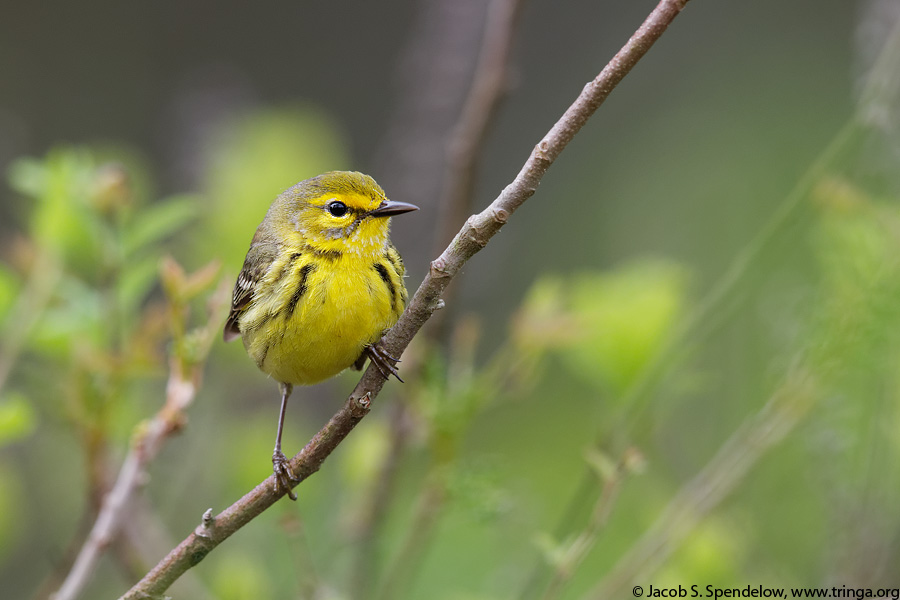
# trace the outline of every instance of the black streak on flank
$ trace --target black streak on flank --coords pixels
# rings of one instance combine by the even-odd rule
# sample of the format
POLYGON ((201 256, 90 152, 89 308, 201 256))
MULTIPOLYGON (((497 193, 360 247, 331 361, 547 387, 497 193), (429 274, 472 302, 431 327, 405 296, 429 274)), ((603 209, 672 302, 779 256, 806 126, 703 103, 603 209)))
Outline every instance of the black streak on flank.
POLYGON ((262 368, 264 364, 271 346, 270 344, 267 344, 263 352, 261 357, 258 361, 257 363, 259 368, 262 368))
POLYGON ((292 253, 287 261, 282 265, 277 274, 272 281, 272 285, 279 283, 285 276, 287 274, 291 271, 296 260, 302 256, 302 253, 292 253))
POLYGON ((384 258, 389 261, 392 266, 396 272, 398 270, 398 266, 396 261, 394 257, 390 251, 386 250, 384 254, 384 258))
POLYGON ((377 272, 388 288, 391 298, 392 307, 396 307, 396 290, 386 267, 383 263, 376 263, 372 266, 377 272))
POLYGON ((292 253, 287 263, 284 264, 279 273, 277 278, 273 282, 273 284, 278 282, 292 269, 294 264, 296 260, 300 258, 303 255, 300 253, 292 253))
POLYGON ((310 273, 315 269, 315 265, 310 263, 303 266, 300 270, 300 281, 286 308, 286 319, 291 317, 295 309, 298 302, 307 291, 307 279, 310 273))

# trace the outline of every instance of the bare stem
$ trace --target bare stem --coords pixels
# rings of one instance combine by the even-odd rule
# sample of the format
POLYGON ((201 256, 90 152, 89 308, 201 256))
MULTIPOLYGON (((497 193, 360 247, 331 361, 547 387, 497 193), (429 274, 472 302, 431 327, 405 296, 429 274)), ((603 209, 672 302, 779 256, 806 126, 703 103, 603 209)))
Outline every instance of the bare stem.
MULTIPOLYGON (((616 86, 643 56, 685 6, 688 0, 662 0, 635 33, 595 79, 586 85, 576 100, 536 146, 518 175, 484 211, 470 217, 451 243, 431 265, 428 273, 395 327, 383 337, 383 347, 390 355, 399 356, 426 321, 443 304, 441 297, 446 287, 467 261, 485 246, 523 203, 532 196, 549 167, 616 86)), ((274 477, 270 476, 233 505, 215 517, 207 519, 122 598, 134 600, 160 596, 179 576, 198 563, 215 547, 278 500, 283 493, 274 491, 274 477)), ((326 458, 370 410, 370 403, 382 389, 386 379, 371 364, 344 405, 325 426, 290 462, 290 469, 302 481, 317 471, 326 458)))
POLYGON ((603 482, 602 488, 591 514, 583 530, 568 546, 568 551, 564 560, 560 562, 544 595, 542 600, 554 600, 560 597, 566 585, 595 545, 608 520, 619 494, 623 482, 630 471, 629 465, 633 462, 636 451, 628 448, 619 461, 613 472, 607 475, 603 482))
MULTIPOLYGON (((468 94, 446 150, 444 175, 438 208, 438 228, 435 234, 435 253, 439 253, 454 236, 459 226, 472 211, 476 166, 481 157, 487 133, 508 86, 508 65, 517 17, 523 0, 492 0, 488 8, 477 61, 468 94)), ((391 502, 398 463, 401 459, 406 445, 407 404, 396 404, 392 422, 390 451, 377 478, 372 501, 368 505, 359 529, 358 551, 354 570, 354 598, 364 598, 378 574, 378 537, 380 526, 391 502)), ((436 338, 446 332, 442 327, 448 320, 447 310, 436 315, 428 332, 436 338)), ((414 521, 410 532, 417 540, 432 539, 418 528, 425 523, 414 521)), ((452 287, 445 291, 445 299, 448 303, 452 287)), ((433 524, 439 520, 435 517, 426 523, 433 524)), ((436 512, 443 507, 434 506, 436 512)))
POLYGON ((74 600, 87 583, 98 559, 113 540, 118 531, 132 497, 140 485, 147 465, 155 457, 167 438, 180 429, 184 409, 193 401, 198 385, 200 372, 185 373, 181 371, 179 361, 173 359, 172 369, 167 388, 167 399, 164 408, 139 430, 123 463, 115 484, 104 500, 97 518, 69 573, 59 590, 54 596, 54 600, 74 600))
MULTIPOLYGON (((627 408, 611 428, 598 431, 596 443, 613 435, 623 438, 623 432, 632 431, 648 406, 649 398, 648 392, 664 377, 676 360, 685 340, 689 338, 695 340, 714 329, 724 316, 723 312, 733 298, 738 285, 759 262, 765 249, 776 236, 784 234, 790 224, 794 222, 805 198, 836 158, 860 132, 858 123, 855 119, 848 122, 837 134, 801 178, 759 233, 741 250, 722 275, 687 318, 645 367, 640 377, 630 388, 619 403, 627 408)), ((572 526, 583 507, 593 494, 596 486, 595 478, 586 466, 581 476, 581 482, 570 500, 556 531, 556 535, 564 535, 572 526)), ((527 589, 535 589, 531 585, 537 575, 536 570, 527 589)))
POLYGON ((759 413, 747 419, 743 424, 722 446, 710 462, 691 480, 684 485, 662 512, 655 523, 587 597, 592 598, 609 598, 624 597, 626 588, 657 568, 697 525, 708 514, 730 494, 765 453, 785 438, 809 411, 817 399, 816 383, 808 372, 798 369, 788 377, 759 413))
POLYGON ((472 210, 472 199, 478 161, 491 123, 508 88, 508 68, 515 28, 523 0, 493 0, 490 4, 478 60, 469 92, 447 148, 443 186, 439 204, 438 231, 435 237, 435 253, 440 252, 456 233, 458 227, 472 210))
POLYGON ((194 357, 190 360, 174 352, 170 360, 170 373, 166 389, 166 400, 161 409, 148 421, 139 425, 135 431, 130 449, 120 469, 114 485, 103 501, 96 519, 71 568, 53 600, 75 600, 89 581, 98 560, 114 540, 128 514, 132 499, 144 480, 147 466, 156 456, 166 441, 183 426, 186 410, 193 401, 200 386, 203 362, 214 338, 213 333, 223 318, 224 301, 227 296, 227 288, 221 285, 214 294, 204 332, 205 343, 200 344, 194 357))
MULTIPOLYGON (((176 580, 189 569, 199 563, 210 551, 276 502, 285 492, 280 488, 276 493, 274 474, 258 485, 239 500, 217 515, 204 516, 199 526, 126 594, 121 598, 132 600, 159 597, 176 580)), ((352 397, 289 463, 292 471, 302 482, 318 470, 325 459, 370 410, 370 403, 366 398, 358 399, 352 397)))
MULTIPOLYGON (((452 239, 460 225, 473 209, 477 168, 490 127, 509 86, 509 63, 515 28, 521 10, 522 0, 493 0, 489 7, 478 61, 470 90, 446 150, 444 175, 439 204, 434 253, 439 253, 452 239)), ((430 327, 434 338, 445 342, 448 335, 455 291, 460 285, 458 281, 444 291, 443 297, 449 308, 436 316, 430 327)))
MULTIPOLYGON (((384 348, 391 353, 400 353, 433 312, 442 305, 441 298, 444 290, 465 263, 486 245, 522 204, 533 195, 543 176, 562 151, 616 86, 661 35, 689 0, 663 0, 595 79, 588 83, 575 101, 536 146, 517 176, 485 210, 470 217, 443 253, 431 263, 430 270, 395 327, 383 339, 384 348)), ((370 391, 374 394, 380 390, 384 380, 371 367, 364 375, 353 394, 370 391)))
POLYGON ((47 252, 39 252, 30 273, 29 277, 2 327, 2 341, 0 341, 0 390, 3 389, 34 326, 38 323, 62 276, 62 267, 57 256, 47 252))

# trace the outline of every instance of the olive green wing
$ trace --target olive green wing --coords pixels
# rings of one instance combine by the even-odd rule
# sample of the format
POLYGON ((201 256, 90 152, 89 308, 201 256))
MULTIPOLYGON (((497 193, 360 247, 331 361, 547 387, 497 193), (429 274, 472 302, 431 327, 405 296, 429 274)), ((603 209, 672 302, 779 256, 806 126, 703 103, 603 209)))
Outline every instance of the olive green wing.
POLYGON ((249 305, 256 291, 258 285, 269 269, 278 252, 274 244, 257 243, 255 238, 248 252, 241 271, 238 276, 234 289, 230 311, 225 323, 223 334, 224 341, 229 342, 240 336, 239 320, 249 305))

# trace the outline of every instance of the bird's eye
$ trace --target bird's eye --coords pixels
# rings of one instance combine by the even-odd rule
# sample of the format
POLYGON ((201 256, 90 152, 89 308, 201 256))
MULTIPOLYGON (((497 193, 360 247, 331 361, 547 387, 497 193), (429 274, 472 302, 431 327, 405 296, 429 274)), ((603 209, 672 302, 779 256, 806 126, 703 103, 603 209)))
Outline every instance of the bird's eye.
POLYGON ((347 206, 343 203, 339 201, 332 201, 326 206, 330 214, 335 217, 340 217, 344 216, 347 212, 347 206))

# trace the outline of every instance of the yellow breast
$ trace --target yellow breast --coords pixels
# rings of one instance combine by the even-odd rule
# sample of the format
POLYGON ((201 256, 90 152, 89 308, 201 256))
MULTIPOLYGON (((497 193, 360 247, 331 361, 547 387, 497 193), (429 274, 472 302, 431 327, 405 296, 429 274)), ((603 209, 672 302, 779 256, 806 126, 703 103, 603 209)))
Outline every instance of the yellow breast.
POLYGON ((284 252, 273 262, 240 322, 240 329, 245 347, 260 369, 280 382, 298 385, 313 384, 336 375, 354 363, 367 345, 378 340, 384 332, 395 324, 405 305, 406 293, 402 280, 403 267, 395 250, 389 246, 376 256, 318 254, 300 249, 284 252))

